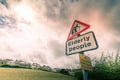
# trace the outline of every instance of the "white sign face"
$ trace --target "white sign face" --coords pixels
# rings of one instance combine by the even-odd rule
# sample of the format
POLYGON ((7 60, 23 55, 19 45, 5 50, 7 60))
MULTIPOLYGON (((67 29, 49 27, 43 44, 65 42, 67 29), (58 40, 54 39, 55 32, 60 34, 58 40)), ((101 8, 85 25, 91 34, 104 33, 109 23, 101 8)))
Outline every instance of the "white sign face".
POLYGON ((89 32, 78 37, 67 41, 66 44, 66 55, 70 55, 75 53, 89 51, 89 50, 93 50, 98 48, 97 42, 95 38, 94 34, 91 30, 91 32, 89 32))

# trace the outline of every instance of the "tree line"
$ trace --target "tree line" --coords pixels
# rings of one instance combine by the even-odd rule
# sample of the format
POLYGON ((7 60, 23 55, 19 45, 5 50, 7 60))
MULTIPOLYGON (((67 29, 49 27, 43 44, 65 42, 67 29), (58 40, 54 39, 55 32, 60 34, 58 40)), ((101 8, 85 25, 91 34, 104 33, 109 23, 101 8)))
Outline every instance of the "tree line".
POLYGON ((30 69, 41 70, 46 71, 59 73, 67 75, 73 75, 73 73, 71 69, 57 68, 52 68, 49 66, 45 65, 41 65, 37 63, 29 63, 25 61, 21 60, 5 59, 0 59, 0 67, 9 68, 23 68, 30 69))

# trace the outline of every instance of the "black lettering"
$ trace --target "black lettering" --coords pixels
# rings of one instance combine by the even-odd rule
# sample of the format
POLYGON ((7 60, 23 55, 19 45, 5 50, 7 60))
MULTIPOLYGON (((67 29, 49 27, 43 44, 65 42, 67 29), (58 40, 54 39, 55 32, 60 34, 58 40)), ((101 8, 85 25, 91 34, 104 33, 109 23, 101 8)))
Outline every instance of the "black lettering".
POLYGON ((76 40, 75 39, 74 44, 77 44, 78 41, 76 40))
POLYGON ((68 46, 71 46, 71 42, 70 43, 69 41, 68 46))
POLYGON ((84 46, 87 47, 87 43, 84 43, 84 46))
POLYGON ((77 47, 73 47, 73 50, 77 49, 75 48, 77 47))
POLYGON ((73 51, 72 50, 72 48, 69 48, 69 52, 73 51))
POLYGON ((84 45, 82 43, 80 46, 80 49, 84 48, 84 45))
POLYGON ((79 49, 79 46, 77 46, 76 49, 79 49))
POLYGON ((91 42, 87 43, 88 48, 90 45, 91 47, 91 42))

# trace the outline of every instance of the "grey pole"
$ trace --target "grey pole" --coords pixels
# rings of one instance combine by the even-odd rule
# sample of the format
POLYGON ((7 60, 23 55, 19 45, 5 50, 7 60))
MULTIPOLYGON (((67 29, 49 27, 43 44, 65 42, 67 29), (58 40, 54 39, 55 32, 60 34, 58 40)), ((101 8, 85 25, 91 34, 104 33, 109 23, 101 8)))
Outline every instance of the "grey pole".
MULTIPOLYGON (((82 69, 83 76, 84 80, 89 80, 88 75, 88 71, 84 69, 82 69)), ((80 53, 79 52, 79 57, 80 59, 80 54, 83 54, 84 56, 84 52, 80 53)))

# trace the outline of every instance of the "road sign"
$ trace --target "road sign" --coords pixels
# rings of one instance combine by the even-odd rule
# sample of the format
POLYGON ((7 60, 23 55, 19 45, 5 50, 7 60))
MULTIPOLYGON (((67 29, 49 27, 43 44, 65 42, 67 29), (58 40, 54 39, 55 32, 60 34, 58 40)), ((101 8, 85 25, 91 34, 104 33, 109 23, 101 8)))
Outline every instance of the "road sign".
POLYGON ((80 33, 81 33, 86 30, 91 26, 87 24, 79 21, 77 20, 75 20, 69 33, 66 43, 66 55, 72 55, 70 54, 80 53, 79 56, 80 60, 81 64, 80 62, 82 69, 83 67, 82 72, 83 70, 83 76, 84 80, 89 80, 88 76, 88 72, 86 71, 91 71, 92 69, 92 67, 91 62, 89 57, 85 56, 84 57, 84 52, 86 51, 93 50, 98 48, 98 46, 94 33, 92 31, 81 35, 80 33))
POLYGON ((91 31, 89 32, 84 34, 80 36, 73 39, 67 41, 66 44, 66 55, 69 55, 81 52, 83 52, 96 49, 98 48, 97 42, 93 32, 91 31))
POLYGON ((80 59, 80 62, 81 68, 89 71, 92 71, 92 67, 91 60, 90 58, 82 54, 79 55, 80 59))
POLYGON ((67 40, 69 40, 75 37, 90 27, 91 26, 87 24, 79 21, 77 20, 76 19, 73 23, 72 27, 69 33, 67 40))

